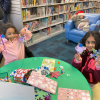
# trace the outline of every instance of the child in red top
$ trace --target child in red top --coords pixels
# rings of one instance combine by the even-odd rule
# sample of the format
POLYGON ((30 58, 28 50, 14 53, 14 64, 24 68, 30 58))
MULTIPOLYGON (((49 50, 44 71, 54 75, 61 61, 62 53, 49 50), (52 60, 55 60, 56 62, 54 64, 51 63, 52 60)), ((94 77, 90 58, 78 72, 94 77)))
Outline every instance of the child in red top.
POLYGON ((93 58, 90 57, 90 54, 93 53, 93 49, 99 50, 100 48, 100 35, 99 33, 94 31, 90 31, 89 33, 88 31, 82 39, 81 42, 86 48, 85 52, 84 52, 81 54, 78 53, 74 55, 74 59, 72 61, 72 65, 78 69, 85 77, 89 83, 95 84, 99 82, 100 82, 100 57, 97 58, 97 61, 93 58))

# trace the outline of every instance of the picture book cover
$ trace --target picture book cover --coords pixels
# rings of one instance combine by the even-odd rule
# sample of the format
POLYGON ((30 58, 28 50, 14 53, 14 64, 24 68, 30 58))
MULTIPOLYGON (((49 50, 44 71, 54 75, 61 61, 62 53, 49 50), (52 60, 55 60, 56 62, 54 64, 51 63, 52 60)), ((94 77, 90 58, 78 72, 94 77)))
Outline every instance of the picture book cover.
POLYGON ((90 91, 84 90, 72 89, 66 88, 58 88, 58 99, 56 100, 91 100, 89 92, 90 91))

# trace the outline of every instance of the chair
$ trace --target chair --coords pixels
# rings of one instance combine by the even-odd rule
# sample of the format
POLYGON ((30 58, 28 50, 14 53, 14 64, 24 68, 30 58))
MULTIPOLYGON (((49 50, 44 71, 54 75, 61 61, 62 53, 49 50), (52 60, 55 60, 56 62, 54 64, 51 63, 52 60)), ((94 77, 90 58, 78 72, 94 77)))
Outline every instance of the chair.
MULTIPOLYGON (((65 32, 65 38, 67 39, 67 43, 69 39, 70 40, 76 43, 81 42, 79 41, 83 38, 82 37, 87 33, 82 30, 79 30, 75 28, 74 21, 73 20, 69 20, 68 22, 67 20, 65 32)), ((90 26, 89 31, 95 31, 99 32, 99 27, 98 26, 100 23, 100 15, 98 14, 93 14, 85 13, 85 18, 88 17, 90 23, 89 24, 90 26)))

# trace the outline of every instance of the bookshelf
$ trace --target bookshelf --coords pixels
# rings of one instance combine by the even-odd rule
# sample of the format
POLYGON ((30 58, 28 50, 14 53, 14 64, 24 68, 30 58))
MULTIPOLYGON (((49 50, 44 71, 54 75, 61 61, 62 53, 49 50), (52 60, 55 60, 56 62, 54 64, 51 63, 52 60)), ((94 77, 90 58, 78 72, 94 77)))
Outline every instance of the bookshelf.
POLYGON ((59 34, 64 32, 65 30, 65 25, 66 23, 76 11, 83 10, 84 10, 85 13, 100 13, 100 0, 11 0, 11 6, 10 17, 10 21, 18 30, 19 31, 24 27, 26 26, 33 34, 32 39, 25 43, 26 46, 30 46, 40 42, 44 40, 59 34))

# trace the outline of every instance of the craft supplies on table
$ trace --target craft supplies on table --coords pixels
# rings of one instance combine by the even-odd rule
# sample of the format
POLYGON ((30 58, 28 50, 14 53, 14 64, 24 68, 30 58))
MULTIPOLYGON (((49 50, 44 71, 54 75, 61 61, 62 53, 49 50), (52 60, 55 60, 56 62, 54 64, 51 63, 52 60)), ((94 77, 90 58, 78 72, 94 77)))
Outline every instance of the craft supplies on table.
POLYGON ((91 100, 89 92, 90 91, 84 90, 72 89, 66 88, 58 88, 58 99, 56 100, 91 100))
POLYGON ((57 82, 42 75, 36 72, 32 71, 31 74, 28 79, 26 83, 27 83, 35 87, 37 87, 41 89, 51 93, 54 94, 56 93, 57 83, 57 82))

